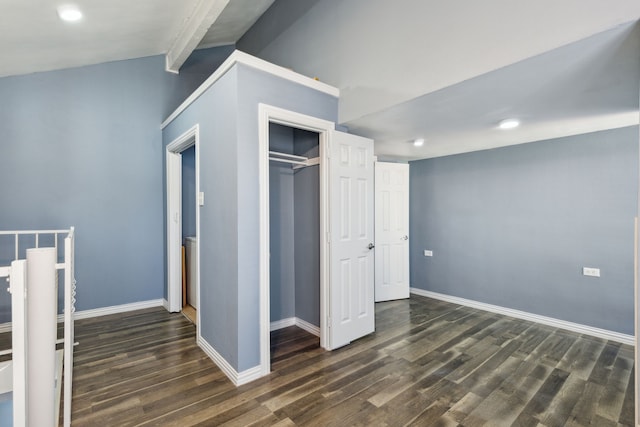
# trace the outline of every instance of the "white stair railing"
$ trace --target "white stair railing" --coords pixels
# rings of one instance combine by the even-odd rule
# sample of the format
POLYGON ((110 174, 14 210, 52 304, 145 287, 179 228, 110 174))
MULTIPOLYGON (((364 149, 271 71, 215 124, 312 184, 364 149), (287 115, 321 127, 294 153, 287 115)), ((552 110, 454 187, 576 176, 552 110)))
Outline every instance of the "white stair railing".
MULTIPOLYGON (((64 262, 55 264, 55 270, 64 270, 64 360, 64 391, 63 426, 67 427, 71 426, 71 410, 73 367, 74 321, 76 286, 74 270, 74 256, 75 238, 74 227, 67 230, 9 231, 0 231, 0 236, 14 236, 15 258, 10 267, 0 267, 0 278, 6 277, 10 285, 8 290, 11 294, 12 318, 12 343, 13 395, 13 427, 31 427, 29 422, 28 375, 28 350, 27 339, 29 327, 27 318, 28 308, 28 290, 27 261, 17 259, 20 254, 20 236, 31 235, 35 237, 35 247, 38 248, 41 243, 40 235, 53 235, 55 249, 57 257, 58 236, 66 234, 64 241, 64 262)), ((52 421, 52 425, 58 425, 58 419, 52 421)))

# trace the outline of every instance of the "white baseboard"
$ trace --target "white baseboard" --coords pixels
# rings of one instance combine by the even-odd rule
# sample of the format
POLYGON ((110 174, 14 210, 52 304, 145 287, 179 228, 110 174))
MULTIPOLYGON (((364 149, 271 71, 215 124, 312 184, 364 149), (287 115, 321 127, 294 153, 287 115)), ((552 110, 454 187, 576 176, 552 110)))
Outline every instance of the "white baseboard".
POLYGON ((538 323, 583 334, 592 336, 630 345, 635 345, 635 336, 629 335, 571 322, 513 309, 448 295, 411 287, 411 293, 417 295, 427 297, 482 310, 538 323))
POLYGON ((295 324, 302 329, 314 335, 319 337, 320 335, 320 328, 304 320, 299 318, 295 318, 296 323, 295 324))
POLYGON ((273 331, 292 326, 297 326, 306 331, 316 336, 320 337, 320 328, 302 319, 296 317, 288 318, 272 322, 271 322, 270 326, 270 330, 273 331))
MULTIPOLYGON (((137 310, 155 307, 163 307, 163 299, 158 299, 156 300, 151 300, 114 306, 100 308, 87 310, 77 311, 74 314, 74 319, 78 320, 102 316, 127 312, 137 310)), ((8 322, 0 324, 0 333, 9 332, 11 331, 11 322, 8 322)), ((57 318, 58 323, 62 323, 64 320, 64 314, 59 314, 57 318)))
POLYGON ((296 319, 295 317, 291 317, 289 318, 283 319, 276 321, 271 322, 270 325, 270 331, 273 331, 296 325, 296 319))
MULTIPOLYGON (((234 385, 239 386, 255 380, 265 375, 260 365, 254 367, 238 373, 199 333, 196 341, 200 347, 222 371, 230 380, 234 385)), ((320 328, 297 317, 292 317, 271 322, 269 330, 273 331, 291 326, 297 326, 314 335, 320 336, 320 328)))
MULTIPOLYGON (((155 300, 151 300, 114 306, 88 310, 76 311, 74 315, 75 320, 97 317, 114 314, 122 313, 137 310, 156 307, 163 307, 163 299, 157 299, 155 300)), ((58 322, 63 321, 63 315, 58 315, 58 322)))
POLYGON ((238 372, 199 334, 198 333, 197 342, 199 346, 207 355, 221 370, 235 386, 239 386, 257 379, 263 376, 262 369, 259 365, 244 371, 238 372))

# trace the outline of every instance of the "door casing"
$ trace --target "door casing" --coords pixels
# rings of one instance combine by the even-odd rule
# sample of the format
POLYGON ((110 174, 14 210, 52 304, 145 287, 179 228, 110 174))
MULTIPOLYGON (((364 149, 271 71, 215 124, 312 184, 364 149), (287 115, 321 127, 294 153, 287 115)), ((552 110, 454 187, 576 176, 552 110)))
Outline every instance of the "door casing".
POLYGON ((270 251, 269 206, 269 124, 274 123, 290 127, 314 132, 319 134, 320 170, 319 176, 320 188, 320 347, 332 350, 331 340, 326 327, 328 312, 329 273, 328 252, 329 248, 327 236, 328 228, 328 160, 327 155, 330 132, 335 128, 335 124, 329 121, 290 111, 265 104, 259 104, 259 215, 260 219, 259 260, 260 268, 259 277, 260 295, 259 299, 260 315, 260 377, 270 373, 270 278, 269 251, 270 251))
MULTIPOLYGON (((166 216, 167 226, 167 281, 168 289, 167 296, 168 312, 180 312, 182 308, 181 240, 182 232, 182 192, 181 153, 195 144, 196 194, 200 192, 199 175, 200 162, 199 157, 199 125, 197 124, 172 141, 166 148, 166 186, 167 208, 166 216)), ((198 306, 200 302, 200 273, 196 270, 196 289, 198 306)), ((196 206, 196 236, 200 236, 200 208, 196 206)), ((198 238, 196 244, 196 258, 200 260, 200 238, 198 238)), ((200 308, 195 306, 197 315, 197 325, 200 325, 200 308)))

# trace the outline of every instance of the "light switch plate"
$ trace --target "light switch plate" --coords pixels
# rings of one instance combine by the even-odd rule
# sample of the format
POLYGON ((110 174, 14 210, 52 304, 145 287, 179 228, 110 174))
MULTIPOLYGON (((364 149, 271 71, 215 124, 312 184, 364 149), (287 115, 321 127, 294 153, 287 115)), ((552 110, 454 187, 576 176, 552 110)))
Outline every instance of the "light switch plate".
POLYGON ((583 267, 583 275, 586 276, 596 277, 600 277, 600 269, 598 268, 587 267, 583 267))

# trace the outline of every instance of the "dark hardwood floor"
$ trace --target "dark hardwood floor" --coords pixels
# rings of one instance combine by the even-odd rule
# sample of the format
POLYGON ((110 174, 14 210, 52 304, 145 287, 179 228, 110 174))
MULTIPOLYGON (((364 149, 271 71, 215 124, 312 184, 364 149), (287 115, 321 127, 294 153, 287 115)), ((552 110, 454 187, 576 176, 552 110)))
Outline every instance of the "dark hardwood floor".
POLYGON ((272 375, 236 388, 195 344, 195 328, 184 316, 154 309, 78 321, 75 328, 78 345, 75 352, 73 426, 252 426, 406 426, 632 426, 634 413, 633 347, 417 296, 410 299, 376 304, 376 332, 341 349, 329 353, 319 348, 317 338, 293 326, 272 333, 272 375))

